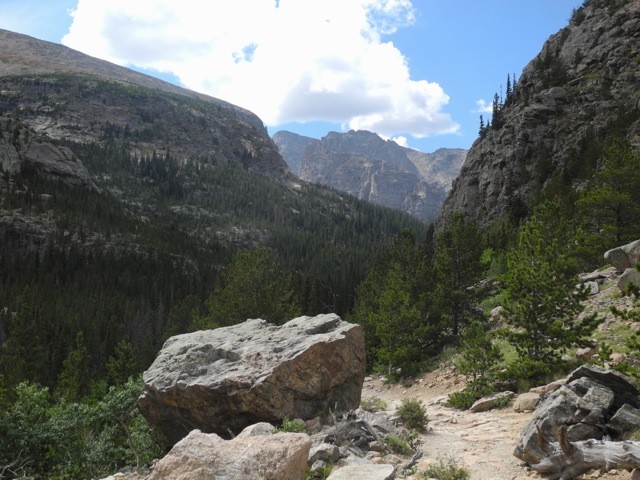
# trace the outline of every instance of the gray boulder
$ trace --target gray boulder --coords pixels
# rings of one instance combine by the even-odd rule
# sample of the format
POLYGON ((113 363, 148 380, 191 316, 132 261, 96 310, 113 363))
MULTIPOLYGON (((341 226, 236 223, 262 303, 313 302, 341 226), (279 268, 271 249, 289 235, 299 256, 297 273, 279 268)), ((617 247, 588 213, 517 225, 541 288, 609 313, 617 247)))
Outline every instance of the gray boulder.
POLYGON ((640 287, 640 272, 635 268, 627 268, 622 274, 619 278, 617 284, 622 293, 625 295, 629 293, 629 285, 634 284, 638 287, 640 287))
POLYGON ((292 480, 299 480, 303 478, 307 467, 307 459, 310 446, 310 439, 306 434, 284 433, 268 436, 248 436, 227 441, 214 434, 207 434, 194 430, 172 448, 170 452, 155 465, 149 480, 161 480, 165 479, 180 480, 269 480, 273 479, 292 480))
POLYGON ((263 320, 250 320, 235 326, 175 336, 167 340, 153 364, 143 375, 145 391, 138 401, 139 410, 164 437, 165 446, 172 446, 194 429, 217 433, 224 436, 241 431, 246 426, 260 422, 279 423, 284 419, 299 418, 305 420, 328 413, 329 409, 348 410, 358 408, 365 371, 364 335, 361 326, 344 322, 335 314, 301 317, 278 327, 263 320))
POLYGON ((601 439, 607 435, 618 436, 622 433, 640 427, 640 412, 637 408, 638 400, 638 389, 620 373, 592 365, 582 365, 567 377, 565 385, 543 396, 529 423, 523 430, 521 438, 514 451, 514 455, 530 465, 537 465, 549 455, 543 446, 539 435, 548 443, 558 441, 557 434, 560 427, 566 427, 567 437, 570 442, 592 439, 601 439))
POLYGON ((635 241, 627 244, 607 251, 604 255, 605 260, 612 265, 619 271, 624 271, 630 268, 634 268, 636 264, 640 261, 640 240, 635 241))

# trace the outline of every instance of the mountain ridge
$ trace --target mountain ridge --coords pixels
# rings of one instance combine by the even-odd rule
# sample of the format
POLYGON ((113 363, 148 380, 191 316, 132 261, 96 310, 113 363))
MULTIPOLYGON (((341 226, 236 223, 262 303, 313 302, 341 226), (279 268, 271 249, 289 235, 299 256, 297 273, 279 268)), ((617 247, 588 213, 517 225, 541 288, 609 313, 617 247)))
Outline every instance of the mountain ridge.
POLYGON ((466 153, 463 149, 440 149, 433 153, 426 153, 403 147, 391 140, 384 140, 373 132, 352 130, 344 133, 330 132, 319 140, 285 131, 276 132, 273 138, 291 171, 304 180, 327 185, 365 200, 406 212, 425 222, 434 220, 466 153))

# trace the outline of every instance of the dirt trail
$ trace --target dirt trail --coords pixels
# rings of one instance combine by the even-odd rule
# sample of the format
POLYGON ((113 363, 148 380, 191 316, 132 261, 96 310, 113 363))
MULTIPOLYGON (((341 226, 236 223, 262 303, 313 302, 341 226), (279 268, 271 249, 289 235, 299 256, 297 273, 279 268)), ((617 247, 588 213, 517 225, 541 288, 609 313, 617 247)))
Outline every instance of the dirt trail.
MULTIPOLYGON (((531 418, 531 413, 517 413, 511 407, 478 413, 453 409, 446 406, 445 401, 449 393, 461 390, 463 386, 450 368, 437 370, 428 374, 409 387, 396 384, 386 384, 381 377, 366 377, 362 393, 363 398, 376 397, 383 399, 387 404, 387 410, 392 414, 405 398, 415 398, 423 401, 427 409, 430 431, 421 436, 422 442, 420 448, 425 453, 418 466, 418 474, 410 478, 421 479, 425 466, 440 457, 450 456, 457 459, 469 469, 472 480, 538 480, 542 478, 534 472, 527 469, 512 453, 521 431, 531 418)), ((632 476, 628 471, 612 474, 587 474, 584 478, 598 478, 602 480, 629 480, 632 476)))

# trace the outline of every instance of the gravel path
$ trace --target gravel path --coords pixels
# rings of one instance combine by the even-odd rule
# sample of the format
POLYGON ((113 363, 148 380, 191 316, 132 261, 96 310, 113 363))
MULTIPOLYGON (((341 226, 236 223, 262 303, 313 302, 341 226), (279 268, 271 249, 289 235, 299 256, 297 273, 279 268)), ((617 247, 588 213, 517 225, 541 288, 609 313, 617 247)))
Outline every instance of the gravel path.
MULTIPOLYGON (((386 384, 381 377, 367 377, 363 389, 363 398, 376 397, 383 399, 387 404, 387 411, 392 414, 405 398, 415 398, 423 401, 427 409, 430 431, 421 436, 422 442, 420 448, 424 453, 424 457, 419 461, 417 473, 409 479, 422 479, 422 473, 428 464, 440 457, 453 457, 468 468, 472 480, 538 480, 542 478, 536 473, 527 469, 512 453, 521 431, 531 418, 531 413, 517 413, 511 407, 478 413, 453 409, 446 406, 445 401, 448 395, 463 388, 460 378, 454 375, 452 369, 446 368, 429 373, 409 387, 396 384, 386 384)), ((627 472, 600 475, 596 473, 587 474, 584 478, 607 480, 631 480, 631 473, 627 472)))

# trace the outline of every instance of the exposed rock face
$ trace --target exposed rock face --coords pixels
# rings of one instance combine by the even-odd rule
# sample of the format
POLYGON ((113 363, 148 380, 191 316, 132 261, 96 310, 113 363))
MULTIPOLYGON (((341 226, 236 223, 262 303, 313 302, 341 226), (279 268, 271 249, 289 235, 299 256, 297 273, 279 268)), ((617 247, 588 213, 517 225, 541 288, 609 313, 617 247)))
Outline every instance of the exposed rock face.
POLYGON ((207 434, 195 430, 174 446, 170 452, 155 465, 149 480, 268 480, 272 479, 299 480, 303 478, 307 465, 307 459, 311 443, 308 436, 304 434, 284 433, 269 435, 245 436, 226 441, 215 434, 207 434))
POLYGON ((0 165, 6 173, 18 173, 22 167, 31 167, 43 176, 47 178, 60 180, 68 185, 88 188, 99 191, 86 168, 70 149, 55 145, 48 140, 36 134, 24 124, 15 120, 0 115, 0 165))
POLYGON ((567 438, 570 442, 591 439, 600 439, 607 435, 617 438, 640 427, 636 420, 640 418, 638 394, 637 388, 618 372, 605 370, 592 364, 580 367, 567 377, 566 384, 546 395, 538 405, 530 422, 524 429, 521 438, 514 451, 515 456, 531 465, 540 464, 547 454, 543 449, 538 434, 538 430, 546 442, 557 442, 558 429, 563 426, 567 427, 567 438))
POLYGON ((331 132, 321 139, 317 140, 287 132, 279 132, 274 135, 274 139, 291 170, 304 180, 327 185, 362 199, 403 211, 423 220, 433 220, 436 216, 453 179, 457 174, 466 154, 464 149, 441 149, 431 154, 427 154, 403 147, 390 140, 385 141, 376 134, 365 131, 350 131, 346 133, 331 132))
POLYGON ((235 326, 175 336, 167 340, 155 361, 144 374, 145 391, 138 401, 141 412, 164 436, 170 447, 194 429, 228 435, 229 431, 238 432, 247 426, 261 421, 278 423, 287 418, 310 419, 336 409, 343 410, 356 409, 359 404, 365 369, 364 335, 360 325, 349 324, 333 314, 297 318, 281 326, 272 325, 263 320, 250 320, 235 326))
POLYGON ((518 211, 555 176, 557 181, 571 182, 576 180, 587 147, 607 134, 615 122, 634 144, 638 145, 640 100, 637 91, 639 76, 636 60, 640 54, 640 3, 636 0, 623 0, 615 2, 588 2, 576 12, 569 26, 549 38, 539 55, 524 68, 513 94, 500 112, 501 128, 489 128, 473 145, 449 196, 445 202, 438 228, 456 211, 462 211, 484 225, 504 215, 518 215, 518 211))
POLYGON ((193 156, 203 156, 220 163, 238 163, 249 169, 279 177, 285 174, 286 166, 260 119, 251 112, 218 99, 187 90, 157 79, 83 54, 66 47, 0 29, 0 110, 17 116, 37 133, 53 138, 87 142, 104 140, 105 132, 127 136, 133 148, 141 154, 150 154, 155 150, 162 153, 168 148, 177 159, 185 160, 193 156))

